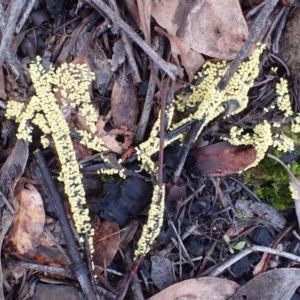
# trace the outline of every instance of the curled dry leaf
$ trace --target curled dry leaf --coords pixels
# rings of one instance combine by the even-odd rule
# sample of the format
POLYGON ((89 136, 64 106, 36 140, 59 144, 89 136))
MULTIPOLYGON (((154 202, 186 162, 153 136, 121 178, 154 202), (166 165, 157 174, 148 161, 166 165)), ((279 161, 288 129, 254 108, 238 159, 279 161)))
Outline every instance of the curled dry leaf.
POLYGON ((190 152, 186 162, 186 170, 196 176, 203 174, 206 176, 225 176, 231 174, 237 173, 243 170, 252 163, 253 163, 256 157, 256 151, 254 147, 236 146, 231 145, 227 142, 222 142, 215 144, 204 147, 196 148, 192 149, 190 152))
POLYGON ((181 0, 162 0, 160 1, 153 1, 151 14, 156 20, 159 25, 167 30, 169 34, 180 38, 187 43, 190 48, 200 53, 213 57, 226 60, 233 59, 243 44, 248 34, 248 28, 242 13, 240 5, 238 0, 229 0, 225 1, 213 0, 179 1, 181 0))
POLYGON ((131 144, 133 136, 133 133, 127 130, 127 128, 123 126, 120 126, 120 129, 112 129, 111 131, 107 132, 104 128, 107 121, 108 120, 105 120, 103 116, 100 116, 98 120, 96 125, 97 131, 95 135, 96 136, 95 138, 99 137, 100 138, 101 138, 105 146, 112 151, 119 154, 123 153, 123 151, 128 149, 128 148, 131 144), (120 138, 123 142, 120 142, 116 139, 120 138))
POLYGON ((101 225, 95 232, 94 237, 94 252, 93 259, 94 263, 103 267, 107 267, 113 259, 119 247, 120 241, 120 231, 119 227, 116 223, 105 220, 101 225))
POLYGON ((33 185, 28 183, 20 182, 19 186, 16 189, 17 193, 15 195, 16 203, 15 207, 16 213, 13 220, 13 228, 9 235, 8 239, 7 246, 11 252, 15 252, 28 257, 32 257, 36 254, 37 248, 40 244, 40 237, 43 231, 45 220, 45 213, 42 199, 40 195, 33 185))
POLYGON ((173 285, 162 291, 149 299, 147 300, 173 300, 178 299, 201 300, 208 300, 206 299, 215 300, 226 300, 235 293, 239 285, 235 282, 224 279, 212 277, 204 277, 206 278, 194 279, 189 279, 173 285))
POLYGON ((120 154, 122 153, 124 149, 128 149, 120 142, 116 141, 117 135, 114 134, 109 132, 106 132, 104 129, 106 122, 103 116, 100 116, 97 122, 96 126, 97 128, 96 137, 98 137, 102 139, 104 143, 104 145, 112 151, 120 154))

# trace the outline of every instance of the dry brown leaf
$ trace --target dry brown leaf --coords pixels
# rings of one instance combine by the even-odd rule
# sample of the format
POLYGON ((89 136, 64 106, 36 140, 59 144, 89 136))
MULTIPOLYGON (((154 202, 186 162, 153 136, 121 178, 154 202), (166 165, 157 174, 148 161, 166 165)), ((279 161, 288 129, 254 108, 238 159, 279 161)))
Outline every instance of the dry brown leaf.
POLYGON ((79 161, 85 158, 90 157, 93 153, 93 151, 84 145, 83 145, 76 139, 72 139, 73 146, 75 151, 77 160, 79 161))
POLYGON ((186 195, 186 186, 184 186, 172 185, 169 190, 166 198, 166 202, 176 202, 185 197, 186 195))
POLYGON ((131 16, 139 28, 141 28, 140 17, 139 18, 139 13, 136 0, 125 0, 126 5, 127 9, 129 12, 131 16))
POLYGON ((234 58, 246 39, 248 34, 248 28, 240 7, 239 0, 229 0, 225 1, 213 0, 179 1, 181 0, 161 0, 159 1, 153 1, 151 14, 156 20, 159 25, 167 30, 169 34, 180 38, 187 43, 188 46, 197 52, 217 58, 222 59, 229 60, 234 58))
POLYGON ((13 220, 13 228, 9 235, 7 245, 11 252, 15 252, 28 257, 32 257, 36 254, 37 248, 40 244, 40 237, 42 234, 45 221, 45 213, 42 199, 36 188, 32 184, 21 182, 21 186, 16 188, 17 194, 15 195, 16 203, 15 207, 16 213, 13 220))
POLYGON ((135 127, 137 122, 138 112, 138 100, 136 88, 132 81, 130 76, 122 81, 122 78, 118 78, 114 83, 111 98, 111 113, 115 127, 120 128, 122 126, 126 127, 129 131, 133 131, 135 127))
POLYGON ((145 38, 146 42, 150 45, 151 45, 151 41, 150 24, 152 1, 153 2, 152 0, 137 0, 138 9, 139 13, 139 17, 141 26, 141 30, 143 31, 145 38))
POLYGON ((194 279, 189 279, 173 285, 162 291, 149 299, 147 300, 177 300, 181 299, 198 300, 222 300, 222 299, 226 300, 235 293, 239 285, 235 282, 224 279, 212 277, 204 277, 206 278, 194 279))
POLYGON ((37 251, 34 257, 35 261, 42 265, 48 265, 56 267, 67 266, 65 267, 69 266, 69 264, 66 258, 58 248, 41 245, 37 248, 37 251))
POLYGON ((95 232, 94 237, 94 252, 93 259, 94 263, 103 267, 107 267, 113 259, 119 247, 120 241, 120 231, 119 227, 116 223, 105 220, 101 225, 95 232))
MULTIPOLYGON (((160 28, 159 29, 156 25, 155 30, 160 33, 164 35, 169 39, 171 46, 172 55, 175 60, 178 64, 178 54, 181 58, 181 62, 187 73, 189 77, 189 82, 191 82, 194 78, 195 73, 197 72, 204 63, 205 62, 203 56, 199 53, 191 49, 189 45, 186 42, 179 38, 165 32, 160 28)), ((181 79, 183 76, 183 74, 180 74, 181 79)), ((176 65, 178 66, 179 70, 180 69, 180 65, 176 65)))
POLYGON ((209 145, 205 147, 195 148, 191 150, 187 159, 186 165, 186 169, 191 173, 197 176, 203 174, 206 176, 225 176, 231 174, 237 173, 243 170, 252 163, 253 163, 256 157, 256 151, 254 147, 234 146, 227 142, 220 142, 220 143, 209 145))
POLYGON ((110 134, 105 131, 104 129, 106 122, 103 116, 100 116, 97 122, 96 126, 97 130, 95 138, 98 137, 102 139, 104 143, 104 145, 112 151, 116 153, 120 153, 120 155, 123 151, 123 148, 121 143, 116 140, 116 136, 110 134))
POLYGON ((295 268, 280 268, 282 269, 277 269, 266 272, 257 276, 248 282, 238 290, 238 292, 228 299, 230 300, 251 299, 285 300, 290 300, 300 284, 300 270, 295 268))

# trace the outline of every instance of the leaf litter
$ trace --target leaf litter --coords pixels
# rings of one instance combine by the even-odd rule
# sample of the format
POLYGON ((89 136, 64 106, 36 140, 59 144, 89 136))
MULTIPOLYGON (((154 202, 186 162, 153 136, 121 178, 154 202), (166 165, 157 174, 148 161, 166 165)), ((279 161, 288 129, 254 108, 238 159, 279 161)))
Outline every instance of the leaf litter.
MULTIPOLYGON (((211 277, 202 277, 217 263, 220 256, 230 257, 231 248, 242 252, 245 242, 239 238, 249 238, 246 231, 253 229, 249 223, 245 224, 236 211, 243 210, 243 215, 255 221, 257 227, 265 225, 257 216, 268 221, 268 229, 273 236, 285 227, 285 219, 269 205, 254 202, 250 192, 242 189, 238 183, 223 176, 240 172, 256 158, 254 148, 235 147, 222 142, 210 145, 200 150, 195 148, 190 153, 189 167, 196 178, 191 177, 191 181, 169 182, 168 212, 177 227, 168 227, 166 222, 149 257, 141 267, 146 290, 144 294, 151 299, 215 299, 236 299, 241 296, 251 298, 253 290, 264 295, 264 299, 290 299, 298 285, 296 269, 282 268, 262 274, 249 281, 234 294, 239 286, 233 281, 211 277), (242 228, 237 236, 226 236, 229 229, 242 228), (208 176, 221 176, 218 192, 215 183, 208 176), (174 284, 173 273, 176 279, 193 278, 174 284), (222 209, 216 209, 220 203, 229 203, 222 209), (195 256, 195 252, 205 255, 205 259, 195 256), (266 283, 270 280, 275 283, 272 288, 266 283), (283 287, 279 292, 274 286, 283 287), (275 298, 268 298, 272 291, 275 298), (248 201, 236 200, 242 197, 248 201), (292 288, 287 290, 292 281, 292 288), (235 207, 230 203, 233 199, 235 207)), ((139 121, 139 112, 143 103, 138 97, 137 71, 146 83, 151 66, 139 48, 132 44, 134 51, 130 54, 123 39, 119 38, 118 26, 113 27, 106 17, 103 23, 99 22, 99 15, 88 10, 82 4, 72 7, 67 6, 47 7, 40 11, 33 10, 31 22, 38 28, 33 36, 28 30, 15 38, 15 51, 21 45, 18 53, 25 63, 21 66, 10 57, 10 68, 2 68, 0 75, 1 104, 7 99, 29 99, 33 93, 28 86, 19 70, 27 70, 27 63, 38 54, 43 55, 44 64, 71 61, 73 57, 77 63, 88 63, 96 77, 91 94, 99 116, 95 136, 102 139, 107 148, 116 153, 123 154, 134 142, 134 134, 139 121), (66 18, 71 22, 55 29, 51 22, 69 10, 66 18), (45 40, 45 32, 53 36, 45 40), (138 62, 138 69, 132 64, 133 60, 138 62)), ((118 8, 126 21, 128 12, 142 32, 147 43, 151 46, 151 36, 160 33, 169 40, 172 61, 178 67, 180 77, 187 87, 191 82, 209 55, 214 60, 233 59, 239 51, 248 35, 248 27, 239 2, 235 0, 220 3, 216 1, 187 1, 186 5, 178 1, 127 1, 125 5, 118 8)), ((1 177, 0 189, 14 210, 19 210, 12 200, 19 201, 20 210, 13 219, 7 215, 8 211, 2 204, 2 228, 8 230, 9 218, 12 224, 3 249, 5 258, 15 258, 10 252, 17 256, 34 258, 36 263, 47 265, 68 266, 68 253, 64 253, 64 241, 47 245, 43 244, 41 237, 45 221, 45 213, 54 217, 50 223, 55 222, 55 212, 46 210, 43 206, 43 200, 36 187, 43 183, 31 181, 31 174, 25 169, 28 153, 28 146, 19 141, 0 171, 1 177), (59 258, 59 253, 63 254, 63 258, 59 258)), ((111 183, 109 189, 102 188, 109 179, 89 172, 91 177, 87 190, 91 210, 102 218, 94 237, 94 262, 105 270, 105 278, 117 287, 116 281, 110 275, 111 267, 125 273, 118 251, 119 247, 127 253, 127 248, 134 248, 136 239, 140 234, 138 224, 143 225, 148 212, 147 206, 151 193, 146 183, 141 183, 149 174, 142 173, 126 182, 111 183), (120 234, 122 227, 132 223, 130 219, 134 214, 138 221, 127 227, 125 246, 120 245, 120 234), (102 198, 107 202, 98 206, 102 198)), ((160 85, 148 122, 149 129, 157 116, 157 103, 164 97, 160 85)), ((81 119, 76 110, 70 110, 69 127, 74 128, 78 122, 85 129, 85 120, 81 119)), ((58 175, 59 164, 56 156, 48 152, 48 162, 53 175, 58 175)), ((75 150, 80 159, 91 157, 93 153, 88 149, 80 148, 74 139, 75 150)), ((241 119, 245 126, 252 127, 248 124, 256 119, 250 108, 241 119)), ((101 291, 108 299, 116 296, 116 289, 108 284, 101 291)), ((128 168, 138 173, 136 165, 129 160, 135 155, 133 150, 124 159, 128 168)), ((23 269, 17 271, 17 266, 14 270, 16 280, 25 280, 23 269)), ((300 192, 298 179, 290 175, 292 185, 300 192)), ((219 139, 214 133, 207 131, 205 136, 210 140, 219 139)), ((35 297, 45 289, 39 282, 35 297)), ((0 12, 4 17, 8 6, 5 1, 3 11, 0 5, 0 12)), ((94 164, 83 164, 83 170, 92 168, 94 164)), ((133 288, 131 296, 135 299, 140 299, 133 288)), ((226 124, 240 122, 229 118, 226 124)), ((60 226, 52 226, 52 230, 61 230, 60 226)), ((174 160, 179 159, 174 149, 174 160)), ((224 130, 224 126, 220 122, 219 129, 224 130)), ((134 285, 141 290, 141 283, 134 285)), ((77 248, 83 248, 80 240, 77 248)), ((24 289, 20 295, 24 295, 28 290, 24 289)), ((230 274, 225 273, 226 278, 231 278, 230 274)), ((170 170, 166 168, 165 178, 170 170)), ((7 286, 1 292, 8 292, 7 286)), ((59 293, 67 293, 63 288, 59 293)), ((94 165, 98 159, 96 153, 94 165)), ((56 286, 48 284, 48 288, 56 286)), ((158 59, 153 63, 160 63, 158 59)))

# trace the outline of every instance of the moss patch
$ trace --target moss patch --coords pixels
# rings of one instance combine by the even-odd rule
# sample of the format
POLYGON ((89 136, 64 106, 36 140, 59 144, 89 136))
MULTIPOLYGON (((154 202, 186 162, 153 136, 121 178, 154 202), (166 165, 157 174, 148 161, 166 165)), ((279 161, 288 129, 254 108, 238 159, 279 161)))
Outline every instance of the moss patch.
MULTIPOLYGON (((258 196, 263 200, 267 198, 271 201, 275 208, 280 211, 284 211, 290 209, 294 207, 294 202, 291 196, 289 189, 289 184, 290 180, 288 174, 284 168, 280 164, 273 160, 269 158, 265 158, 258 166, 249 170, 245 172, 245 184, 250 185, 254 187, 254 193, 258 196)), ((290 169, 297 178, 300 179, 300 159, 299 159, 290 165, 290 169)), ((283 154, 276 151, 276 156, 280 158, 283 154)))

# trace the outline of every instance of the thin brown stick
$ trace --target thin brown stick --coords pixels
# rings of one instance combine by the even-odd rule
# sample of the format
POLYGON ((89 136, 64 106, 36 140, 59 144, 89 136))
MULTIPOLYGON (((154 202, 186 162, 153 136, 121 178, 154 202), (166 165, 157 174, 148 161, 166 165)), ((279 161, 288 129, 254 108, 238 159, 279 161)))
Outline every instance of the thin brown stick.
POLYGON ((62 229, 66 242, 69 252, 70 257, 72 262, 70 266, 71 270, 73 271, 79 282, 85 296, 90 300, 95 300, 97 299, 92 287, 91 281, 88 275, 87 269, 80 256, 70 225, 63 203, 61 196, 52 178, 51 174, 49 170, 46 162, 43 156, 39 150, 34 151, 34 155, 37 160, 40 171, 45 181, 52 196, 58 215, 58 216, 62 229))
POLYGON ((10 266, 15 266, 37 271, 47 273, 58 274, 66 277, 72 279, 76 279, 76 278, 73 274, 68 268, 62 267, 55 267, 43 265, 32 263, 22 262, 18 262, 10 260, 7 260, 6 263, 10 266))
MULTIPOLYGON (((159 67, 154 63, 153 70, 151 67, 151 73, 148 86, 147 93, 140 120, 137 132, 135 136, 136 141, 140 142, 144 140, 144 136, 148 122, 152 105, 153 101, 153 99, 156 87, 156 83, 154 78, 153 71, 157 76, 159 69, 159 67)), ((153 44, 158 44, 157 50, 155 50, 159 56, 162 56, 164 49, 164 38, 160 36, 155 36, 153 40, 153 44)))
POLYGON ((27 20, 36 2, 36 0, 29 0, 25 8, 25 10, 21 17, 19 22, 18 23, 16 27, 16 32, 18 35, 21 31, 23 27, 23 26, 27 20))
MULTIPOLYGON (((121 37, 125 47, 126 56, 128 60, 128 62, 131 68, 132 72, 133 81, 135 85, 139 84, 141 81, 141 80, 136 62, 133 55, 132 46, 130 41, 126 32, 122 31, 121 32, 121 37)), ((121 19, 116 0, 110 0, 110 4, 111 3, 117 17, 121 19)))

